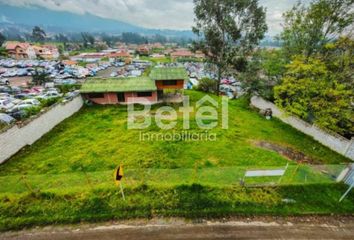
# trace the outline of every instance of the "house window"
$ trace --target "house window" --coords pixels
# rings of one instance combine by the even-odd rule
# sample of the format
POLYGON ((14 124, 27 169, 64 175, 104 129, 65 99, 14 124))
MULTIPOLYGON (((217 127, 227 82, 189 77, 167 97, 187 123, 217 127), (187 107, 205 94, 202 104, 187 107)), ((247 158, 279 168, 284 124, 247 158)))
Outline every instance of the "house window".
POLYGON ((152 96, 152 92, 138 92, 137 95, 139 97, 151 97, 152 96))
POLYGON ((167 81, 163 81, 163 86, 173 86, 177 85, 177 80, 165 80, 167 81))
POLYGON ((91 93, 87 95, 89 96, 87 97, 92 98, 104 98, 104 94, 102 93, 91 93))

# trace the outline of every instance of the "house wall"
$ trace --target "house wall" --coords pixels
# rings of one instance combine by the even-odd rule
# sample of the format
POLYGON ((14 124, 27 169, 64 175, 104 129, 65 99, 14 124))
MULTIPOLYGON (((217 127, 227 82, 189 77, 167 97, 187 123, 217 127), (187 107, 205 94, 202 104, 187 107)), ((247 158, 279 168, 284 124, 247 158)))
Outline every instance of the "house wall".
POLYGON ((354 137, 350 140, 343 137, 335 133, 330 132, 320 128, 316 125, 312 125, 296 117, 287 115, 285 113, 272 103, 267 101, 262 98, 258 96, 251 97, 251 105, 255 106, 256 108, 261 109, 271 108, 274 116, 276 117, 300 131, 312 137, 316 140, 322 144, 339 153, 353 160, 354 160, 354 137))
POLYGON ((163 80, 158 80, 160 81, 156 81, 155 80, 156 84, 158 90, 169 89, 183 89, 184 87, 184 80, 177 80, 177 84, 176 85, 168 86, 164 86, 163 84, 163 80))
MULTIPOLYGON (((157 91, 153 92, 151 97, 139 97, 137 96, 137 92, 128 92, 124 93, 125 95, 125 102, 123 103, 132 103, 149 104, 156 103, 157 101, 157 91)), ((88 99, 97 104, 103 104, 101 105, 110 104, 119 104, 118 100, 117 93, 104 93, 104 98, 89 98, 87 93, 86 95, 85 93, 85 98, 88 99)))
POLYGON ((147 104, 151 104, 156 103, 158 99, 157 96, 157 92, 156 91, 152 92, 152 97, 139 97, 137 96, 137 92, 126 92, 125 95, 125 99, 127 104, 132 103, 147 104))
POLYGON ((63 103, 59 103, 54 105, 45 111, 29 119, 23 123, 11 126, 0 131, 0 164, 5 161, 24 147, 32 144, 39 139, 45 134, 47 133, 58 124, 78 111, 84 103, 80 95, 69 102, 63 103))
POLYGON ((102 98, 90 98, 88 94, 85 94, 85 98, 88 99, 89 99, 93 102, 97 104, 103 104, 101 105, 110 104, 117 104, 118 102, 117 94, 115 93, 104 93, 104 97, 102 98))

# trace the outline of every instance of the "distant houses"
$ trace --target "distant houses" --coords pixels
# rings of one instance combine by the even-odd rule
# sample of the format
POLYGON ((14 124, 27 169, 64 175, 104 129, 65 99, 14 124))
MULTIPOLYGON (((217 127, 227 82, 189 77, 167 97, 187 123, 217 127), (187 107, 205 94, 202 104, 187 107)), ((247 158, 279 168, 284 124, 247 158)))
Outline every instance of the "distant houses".
POLYGON ((33 59, 40 58, 48 60, 56 59, 60 56, 59 51, 57 47, 56 46, 47 44, 48 45, 35 45, 25 42, 8 41, 4 45, 5 49, 7 50, 8 54, 10 57, 18 60, 21 59, 33 59))
POLYGON ((165 91, 176 90, 182 90, 185 82, 188 78, 188 74, 184 68, 154 68, 148 77, 113 78, 104 79, 100 78, 95 78, 89 79, 82 85, 81 92, 84 98, 98 104, 129 104, 133 103, 144 104, 153 104, 165 101, 167 94, 165 91))
POLYGON ((11 58, 18 59, 34 59, 37 57, 34 49, 31 44, 27 43, 17 42, 6 42, 4 45, 5 49, 6 49, 8 54, 11 58))
POLYGON ((201 59, 205 58, 205 56, 202 52, 198 51, 195 52, 195 53, 187 49, 177 49, 171 52, 170 53, 171 59, 176 60, 176 59, 191 58, 201 59))

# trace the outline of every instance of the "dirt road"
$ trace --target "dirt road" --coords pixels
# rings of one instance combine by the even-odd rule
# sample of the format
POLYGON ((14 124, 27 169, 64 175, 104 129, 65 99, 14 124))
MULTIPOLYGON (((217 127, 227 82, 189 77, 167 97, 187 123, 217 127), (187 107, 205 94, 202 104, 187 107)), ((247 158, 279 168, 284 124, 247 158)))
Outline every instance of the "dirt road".
POLYGON ((84 225, 65 227, 49 227, 18 232, 9 232, 0 234, 0 239, 7 240, 19 239, 20 240, 45 240, 49 239, 54 240, 91 240, 96 239, 105 240, 120 239, 118 240, 133 239, 143 240, 150 239, 156 240, 167 239, 201 239, 205 240, 210 239, 354 239, 354 223, 353 218, 334 220, 336 219, 313 221, 310 219, 303 221, 298 221, 298 219, 277 219, 273 221, 238 220, 225 222, 211 221, 203 221, 200 223, 193 223, 182 220, 174 219, 170 220, 158 219, 147 221, 140 221, 129 222, 125 224, 117 223, 108 223, 104 225, 84 225))

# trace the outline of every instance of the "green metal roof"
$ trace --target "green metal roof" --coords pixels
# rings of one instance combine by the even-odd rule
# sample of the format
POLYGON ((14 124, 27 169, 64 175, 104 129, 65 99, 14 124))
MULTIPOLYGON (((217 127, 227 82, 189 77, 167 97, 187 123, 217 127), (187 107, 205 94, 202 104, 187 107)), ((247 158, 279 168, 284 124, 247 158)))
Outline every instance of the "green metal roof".
POLYGON ((164 68, 166 67, 156 68, 156 67, 151 70, 150 77, 151 78, 154 80, 188 80, 188 75, 187 71, 183 68, 168 67, 164 68))
POLYGON ((87 93, 118 92, 133 92, 156 91, 157 89, 154 81, 148 77, 136 77, 132 78, 106 78, 108 79, 100 78, 95 78, 87 79, 82 85, 80 92, 83 93, 87 93))

